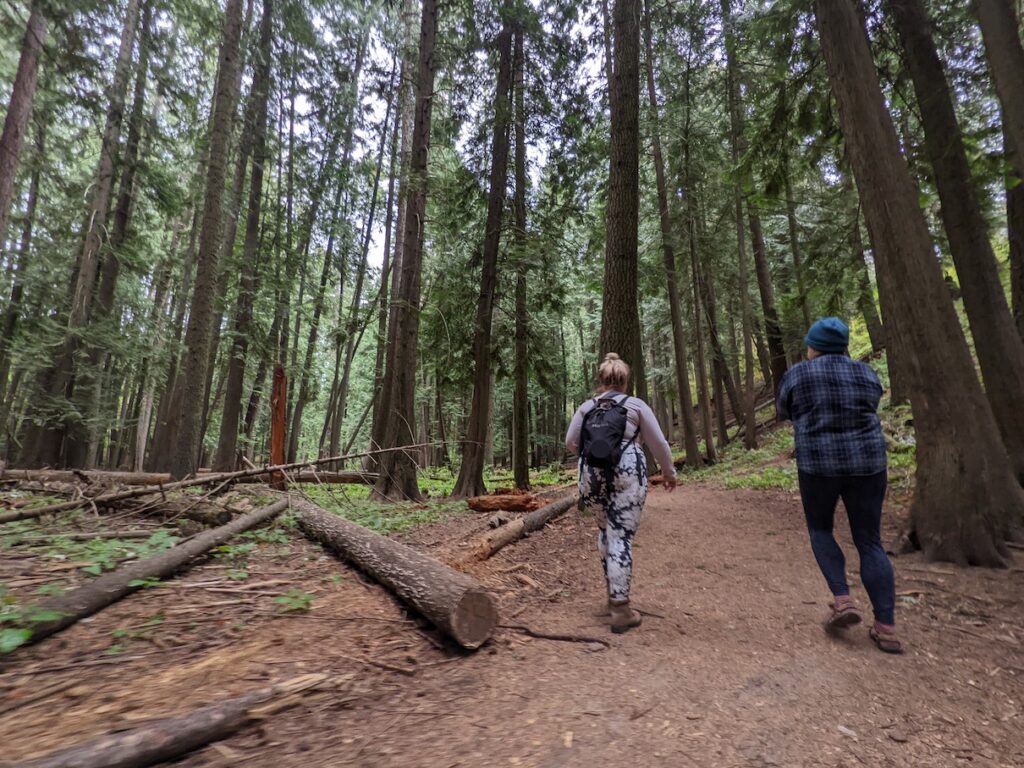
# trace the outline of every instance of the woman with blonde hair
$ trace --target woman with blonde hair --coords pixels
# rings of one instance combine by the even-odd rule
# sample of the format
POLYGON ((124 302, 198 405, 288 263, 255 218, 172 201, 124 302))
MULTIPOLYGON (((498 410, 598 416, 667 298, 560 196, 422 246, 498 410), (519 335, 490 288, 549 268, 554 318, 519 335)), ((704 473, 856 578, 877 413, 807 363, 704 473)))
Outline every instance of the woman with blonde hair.
POLYGON ((631 367, 615 353, 608 353, 599 368, 597 396, 585 402, 576 410, 564 442, 569 453, 579 452, 579 488, 582 504, 596 515, 599 527, 598 546, 608 590, 608 613, 611 617, 611 631, 618 634, 640 625, 642 615, 630 607, 629 596, 632 567, 632 544, 646 499, 648 484, 646 459, 642 446, 647 444, 661 468, 665 486, 670 491, 675 488, 677 481, 670 448, 651 408, 641 399, 627 395, 631 367))

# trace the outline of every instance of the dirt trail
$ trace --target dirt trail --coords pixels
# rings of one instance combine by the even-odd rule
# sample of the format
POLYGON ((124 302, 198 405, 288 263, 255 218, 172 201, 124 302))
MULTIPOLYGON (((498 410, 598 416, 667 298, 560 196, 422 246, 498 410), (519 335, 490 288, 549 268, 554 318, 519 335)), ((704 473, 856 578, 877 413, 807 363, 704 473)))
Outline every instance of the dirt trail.
MULTIPOLYGON (((797 498, 781 492, 726 490, 703 483, 652 493, 636 545, 635 603, 650 614, 639 630, 614 637, 593 613, 604 599, 591 519, 573 513, 475 569, 503 600, 503 620, 540 630, 598 636, 611 642, 611 648, 528 638, 508 629, 481 652, 463 657, 436 649, 380 589, 346 576, 341 584, 326 583, 310 616, 281 619, 256 613, 246 619, 254 629, 228 646, 178 657, 170 648, 165 669, 153 667, 158 658, 126 662, 123 671, 105 665, 41 676, 40 686, 60 683, 60 674, 73 674, 89 696, 39 703, 0 718, 0 743, 16 758, 111 726, 94 710, 97 698, 126 721, 180 710, 269 677, 325 669, 360 673, 364 685, 341 700, 326 693, 180 763, 186 766, 540 766, 1002 766, 1024 766, 1024 606, 1021 601, 1024 573, 928 565, 915 556, 897 558, 898 620, 910 649, 903 658, 878 653, 860 626, 844 640, 831 640, 819 629, 828 597, 809 550, 797 498), (404 677, 350 663, 353 656, 416 666, 416 676, 404 677)), ((478 518, 462 518, 413 534, 411 543, 443 550, 480 528, 478 518)), ((18 664, 57 664, 70 648, 101 641, 95 626, 70 629, 64 642, 23 654, 18 664)), ((338 569, 303 542, 292 555, 310 583, 338 569)), ((849 538, 843 534, 856 600, 866 604, 849 538)), ((150 613, 159 600, 146 593, 130 610, 150 613)), ((18 680, 17 668, 0 669, 0 685, 18 680)), ((228 623, 220 606, 210 609, 222 631, 228 623)))

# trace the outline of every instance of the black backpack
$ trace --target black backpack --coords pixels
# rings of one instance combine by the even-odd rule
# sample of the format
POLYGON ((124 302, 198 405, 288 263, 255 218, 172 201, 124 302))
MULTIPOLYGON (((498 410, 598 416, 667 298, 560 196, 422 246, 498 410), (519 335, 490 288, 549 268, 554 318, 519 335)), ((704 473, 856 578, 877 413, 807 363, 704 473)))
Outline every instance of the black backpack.
POLYGON ((628 419, 628 412, 624 404, 629 396, 624 394, 620 399, 610 398, 595 398, 596 406, 584 416, 581 431, 581 456, 589 466, 608 469, 614 469, 618 465, 625 447, 622 443, 628 419))

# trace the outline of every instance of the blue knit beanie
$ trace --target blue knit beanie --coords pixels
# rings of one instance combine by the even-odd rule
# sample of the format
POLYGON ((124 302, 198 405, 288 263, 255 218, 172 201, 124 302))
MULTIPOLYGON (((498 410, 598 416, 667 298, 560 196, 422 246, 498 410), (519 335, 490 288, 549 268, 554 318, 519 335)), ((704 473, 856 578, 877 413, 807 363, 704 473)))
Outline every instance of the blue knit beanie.
POLYGON ((804 339, 805 344, 809 347, 825 354, 841 354, 847 349, 849 341, 849 328, 843 321, 836 317, 826 317, 819 320, 812 325, 804 339))

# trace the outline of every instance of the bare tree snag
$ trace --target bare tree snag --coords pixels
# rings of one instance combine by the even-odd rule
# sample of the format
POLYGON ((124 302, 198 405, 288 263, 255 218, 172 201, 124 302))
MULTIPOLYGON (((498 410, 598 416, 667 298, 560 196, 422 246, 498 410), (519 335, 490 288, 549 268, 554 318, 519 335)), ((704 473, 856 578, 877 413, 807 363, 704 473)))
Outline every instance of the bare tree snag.
POLYGON ((562 515, 574 506, 579 501, 575 494, 553 502, 530 513, 501 526, 479 538, 476 544, 472 547, 467 559, 486 560, 506 546, 524 537, 530 533, 541 529, 549 522, 562 515))
POLYGON ((431 557, 327 512, 308 501, 292 498, 292 506, 300 512, 299 527, 307 535, 374 578, 412 606, 464 649, 476 649, 490 638, 498 620, 496 607, 489 593, 470 576, 456 571, 431 557))
POLYGON ((223 543, 235 535, 269 520, 289 506, 288 498, 284 498, 267 506, 244 515, 225 525, 203 533, 188 541, 171 548, 157 555, 103 575, 66 594, 48 601, 38 606, 40 612, 58 614, 52 620, 36 622, 30 627, 32 634, 28 642, 36 642, 58 632, 112 604, 141 587, 140 580, 161 579, 172 575, 198 556, 223 543))
POLYGON ((176 717, 163 718, 134 729, 100 736, 88 742, 20 763, 20 768, 142 768, 172 760, 215 741, 228 737, 248 724, 298 702, 299 694, 322 685, 328 678, 322 674, 312 674, 294 678, 221 701, 176 717))

